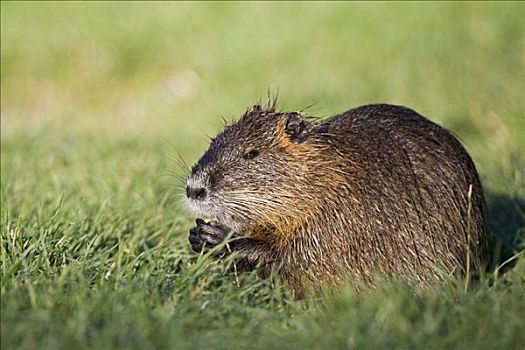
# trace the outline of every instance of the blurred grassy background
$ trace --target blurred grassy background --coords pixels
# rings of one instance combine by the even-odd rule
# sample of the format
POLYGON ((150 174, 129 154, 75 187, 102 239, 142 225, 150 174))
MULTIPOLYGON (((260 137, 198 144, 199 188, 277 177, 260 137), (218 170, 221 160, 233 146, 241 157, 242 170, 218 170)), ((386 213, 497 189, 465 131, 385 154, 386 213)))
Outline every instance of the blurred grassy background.
POLYGON ((524 3, 209 3, 1 2, 1 65, 2 347, 52 348, 83 344, 99 347, 159 347, 183 341, 186 347, 222 344, 266 347, 293 340, 303 345, 319 340, 328 348, 373 345, 377 347, 408 346, 422 347, 432 340, 436 346, 498 344, 501 323, 511 324, 504 338, 512 347, 523 309, 519 289, 504 290, 502 296, 491 290, 461 298, 448 288, 444 298, 430 293, 414 306, 409 288, 380 291, 358 300, 350 294, 327 308, 334 316, 308 313, 309 307, 290 301, 254 277, 240 289, 223 275, 210 274, 189 250, 186 238, 192 219, 179 205, 177 183, 169 174, 180 173, 173 159, 177 153, 192 164, 207 146, 207 137, 220 131, 222 117, 235 120, 249 105, 266 98, 267 90, 279 91, 281 108, 297 110, 316 102, 309 113, 325 117, 362 104, 382 102, 406 105, 452 130, 460 137, 476 163, 489 199, 489 233, 512 254, 523 243, 525 207, 525 90, 524 3), (265 337, 251 340, 245 336, 259 332, 263 324, 265 337), (384 330, 366 327, 371 319, 383 324, 384 330), (348 323, 355 325, 350 331, 342 326, 348 323), (418 324, 428 328, 417 333, 418 324), (458 318, 465 321, 456 328, 458 318))
POLYGON ((5 136, 15 131, 34 131, 51 125, 71 132, 104 131, 114 135, 147 134, 153 138, 166 137, 182 147, 205 132, 214 133, 220 125, 219 116, 234 117, 259 98, 265 98, 267 89, 279 90, 283 107, 295 109, 316 103, 313 113, 328 115, 362 104, 380 101, 408 105, 451 128, 473 145, 475 155, 521 150, 525 144, 522 133, 525 127, 523 112, 524 69, 523 58, 523 3, 402 4, 398 3, 242 3, 238 4, 220 3, 9 3, 2 4, 2 131, 5 136))

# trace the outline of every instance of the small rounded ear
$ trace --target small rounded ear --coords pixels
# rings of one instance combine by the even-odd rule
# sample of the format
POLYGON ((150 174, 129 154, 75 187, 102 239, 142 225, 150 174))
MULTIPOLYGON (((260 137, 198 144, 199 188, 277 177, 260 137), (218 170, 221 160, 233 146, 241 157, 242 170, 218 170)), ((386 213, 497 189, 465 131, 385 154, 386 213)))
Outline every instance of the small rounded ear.
POLYGON ((301 143, 305 141, 308 137, 308 123, 299 113, 293 112, 286 115, 284 122, 284 126, 286 134, 288 135, 292 142, 297 143, 301 143))

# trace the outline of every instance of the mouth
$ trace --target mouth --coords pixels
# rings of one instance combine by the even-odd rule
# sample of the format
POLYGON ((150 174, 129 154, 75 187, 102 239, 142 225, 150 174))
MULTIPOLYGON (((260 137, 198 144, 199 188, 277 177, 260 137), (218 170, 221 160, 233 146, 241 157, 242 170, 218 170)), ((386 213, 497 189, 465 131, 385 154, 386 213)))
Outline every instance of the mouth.
POLYGON ((197 217, 202 219, 206 222, 216 221, 228 227, 234 231, 238 233, 242 232, 245 226, 239 219, 232 215, 221 205, 212 205, 209 201, 203 202, 197 202, 188 198, 186 202, 188 208, 190 212, 197 217))

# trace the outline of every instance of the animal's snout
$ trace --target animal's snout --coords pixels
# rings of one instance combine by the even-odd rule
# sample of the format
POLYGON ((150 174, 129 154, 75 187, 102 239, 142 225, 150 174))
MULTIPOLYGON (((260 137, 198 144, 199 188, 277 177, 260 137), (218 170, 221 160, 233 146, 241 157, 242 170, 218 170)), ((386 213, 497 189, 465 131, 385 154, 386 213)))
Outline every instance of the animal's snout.
POLYGON ((191 199, 198 200, 202 200, 206 198, 207 194, 207 189, 203 187, 194 187, 190 185, 186 185, 186 196, 191 199))

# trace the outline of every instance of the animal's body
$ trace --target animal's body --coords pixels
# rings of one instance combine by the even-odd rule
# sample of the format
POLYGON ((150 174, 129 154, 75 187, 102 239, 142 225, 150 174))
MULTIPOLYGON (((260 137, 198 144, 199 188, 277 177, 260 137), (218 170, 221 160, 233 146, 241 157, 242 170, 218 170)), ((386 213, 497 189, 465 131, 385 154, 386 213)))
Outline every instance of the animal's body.
POLYGON ((369 105, 360 107, 318 122, 312 121, 295 112, 277 112, 271 107, 264 109, 257 105, 244 114, 238 122, 229 126, 212 141, 210 147, 194 167, 187 180, 186 190, 189 208, 198 216, 216 218, 209 223, 199 219, 190 233, 190 241, 194 250, 208 249, 220 243, 230 231, 236 239, 229 243, 229 249, 240 254, 239 265, 249 269, 259 264, 263 270, 272 267, 277 269, 285 282, 299 295, 320 286, 335 284, 345 273, 369 281, 375 274, 406 276, 423 282, 441 277, 443 273, 464 273, 477 269, 478 255, 484 240, 483 218, 484 203, 481 185, 473 162, 461 144, 451 133, 408 108, 389 105, 369 105))

